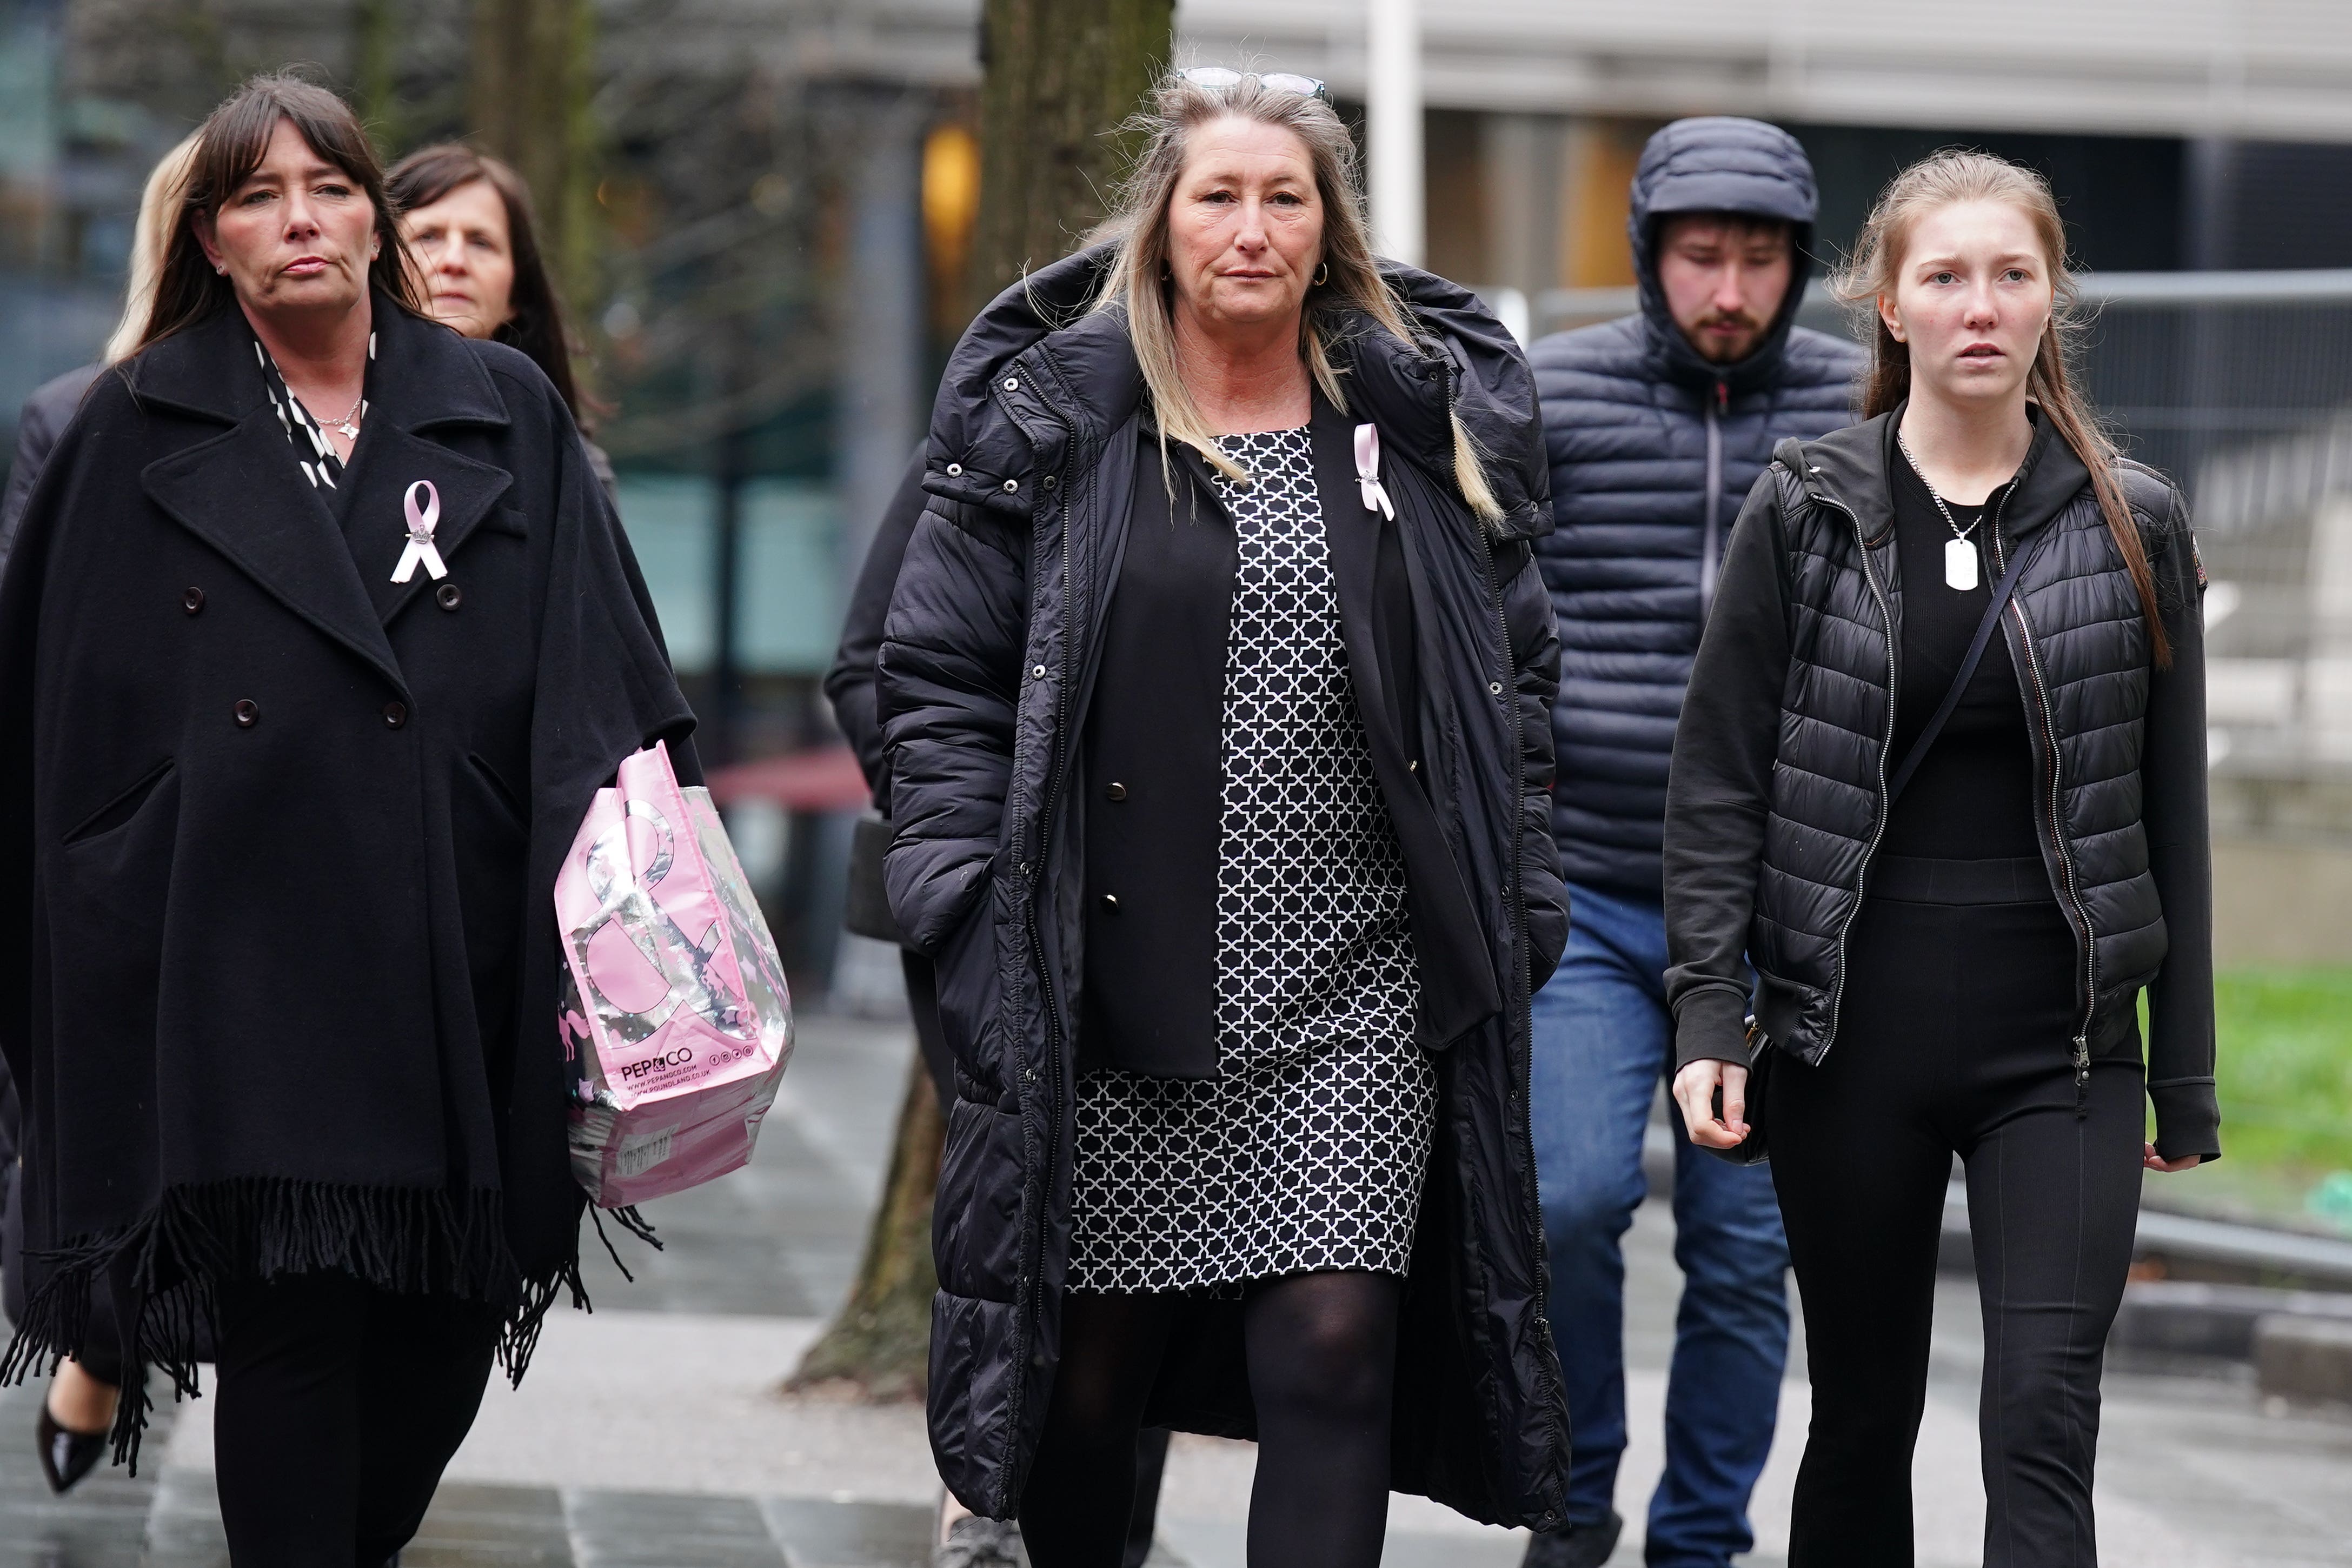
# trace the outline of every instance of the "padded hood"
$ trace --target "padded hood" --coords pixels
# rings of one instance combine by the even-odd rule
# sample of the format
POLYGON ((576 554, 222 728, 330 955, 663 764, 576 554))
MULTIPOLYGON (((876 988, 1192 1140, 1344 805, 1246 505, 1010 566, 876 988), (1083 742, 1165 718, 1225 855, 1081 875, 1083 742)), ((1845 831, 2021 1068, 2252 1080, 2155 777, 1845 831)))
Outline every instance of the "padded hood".
MULTIPOLYGON (((930 493, 1025 520, 1070 435, 1095 447, 1135 412, 1145 395, 1122 310, 1088 310, 1112 256, 1108 245, 1086 249, 1041 269, 1002 292, 968 328, 951 357, 935 402, 924 483, 930 493)), ((1532 374, 1516 341, 1473 293, 1434 274, 1385 262, 1381 273, 1415 331, 1415 342, 1403 344, 1353 311, 1339 318, 1328 346, 1355 412, 1379 425, 1384 447, 1439 477, 1452 476, 1453 439, 1447 411, 1460 419, 1484 459, 1487 481, 1505 514, 1496 531, 1503 537, 1533 538, 1550 531, 1549 474, 1532 374)))
POLYGON ((1662 374, 1684 384, 1707 386, 1724 381, 1736 395, 1772 379, 1812 269, 1813 232, 1819 204, 1813 172, 1802 148, 1789 132, 1763 121, 1736 117, 1699 117, 1675 121, 1654 134, 1643 149, 1632 186, 1628 227, 1651 352, 1662 374), (1790 225, 1794 253, 1789 293, 1760 344, 1747 359, 1727 366, 1708 362, 1693 348, 1671 318, 1657 274, 1657 238, 1661 218, 1696 212, 1728 213, 1779 220, 1790 225))

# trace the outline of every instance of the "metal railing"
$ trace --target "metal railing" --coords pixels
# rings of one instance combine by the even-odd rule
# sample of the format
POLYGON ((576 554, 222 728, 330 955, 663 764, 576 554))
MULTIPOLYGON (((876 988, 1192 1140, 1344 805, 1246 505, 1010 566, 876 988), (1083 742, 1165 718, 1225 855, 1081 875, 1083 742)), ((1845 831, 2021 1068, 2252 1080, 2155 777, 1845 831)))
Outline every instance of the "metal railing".
MULTIPOLYGON (((2089 317, 2079 363, 2084 387, 2130 455, 2180 482, 2190 498, 2203 562, 2217 587, 2208 597, 2210 707, 2217 756, 2277 774, 2352 771, 2352 269, 2318 271, 2087 275, 2082 289, 2089 317)), ((1545 289, 1520 306, 1531 336, 1612 318, 1639 309, 1636 289, 1630 288, 1545 289)), ((1800 310, 1801 323, 1853 336, 1854 319, 1816 281, 1800 310)))

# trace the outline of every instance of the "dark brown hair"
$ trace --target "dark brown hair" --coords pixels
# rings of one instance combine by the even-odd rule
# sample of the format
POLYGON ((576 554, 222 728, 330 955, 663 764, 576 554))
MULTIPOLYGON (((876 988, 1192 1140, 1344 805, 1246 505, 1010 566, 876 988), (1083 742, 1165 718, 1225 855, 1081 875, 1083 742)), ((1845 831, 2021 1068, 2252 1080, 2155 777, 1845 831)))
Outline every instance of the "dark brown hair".
POLYGON ((261 163, 279 120, 291 123, 315 154, 341 170, 372 202, 378 248, 368 273, 372 288, 410 312, 423 314, 408 257, 386 195, 382 169, 357 118, 344 101, 327 89, 284 72, 251 78, 216 108, 200 127, 185 192, 169 240, 154 300, 139 348, 196 325, 235 304, 235 286, 208 262, 195 230, 198 216, 211 218, 261 163))
POLYGON ((2027 381, 2027 394, 2088 469, 2104 519, 2137 592, 2149 635, 2152 661, 2158 669, 2170 667, 2171 651, 2146 548, 2117 476, 2120 454, 2074 378, 2070 359, 2083 328, 2076 281, 2069 264, 2063 224, 2049 184, 2039 172, 1982 152, 1947 148, 1898 173, 1874 206, 1847 265, 1832 282, 1833 291, 1850 306, 1871 310, 1872 360, 1864 385, 1861 412, 1864 420, 1893 410, 1907 397, 1912 385, 1908 345, 1895 339, 1876 309, 1877 297, 1894 292, 1913 228, 1925 214, 1948 205, 1979 201, 2007 202, 2024 213, 2036 232, 2051 270, 2054 300, 2027 381))
POLYGON ((566 316, 537 238, 535 214, 530 190, 520 175, 507 164, 457 143, 442 143, 417 150, 400 161, 388 175, 388 189, 395 208, 405 215, 435 204, 466 184, 486 182, 501 198, 507 218, 514 275, 508 319, 492 336, 529 355, 545 373, 584 430, 589 426, 573 373, 566 316))

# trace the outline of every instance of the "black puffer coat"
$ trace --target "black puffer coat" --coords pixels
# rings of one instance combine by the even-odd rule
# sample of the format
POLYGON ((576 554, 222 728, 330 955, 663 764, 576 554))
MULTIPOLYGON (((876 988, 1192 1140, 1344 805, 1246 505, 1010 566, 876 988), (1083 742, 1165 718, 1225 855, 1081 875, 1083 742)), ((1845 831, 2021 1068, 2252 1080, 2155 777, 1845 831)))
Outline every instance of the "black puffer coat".
MULTIPOLYGON (((973 325, 954 355, 938 397, 926 484, 934 498, 903 563, 879 663, 898 837, 887 863, 892 906, 914 945, 938 958, 940 1009, 960 1072, 938 1191, 929 1426, 941 1476, 969 1507, 1002 1518, 1018 1507, 1055 1378, 1069 1231, 1075 1000, 1083 965, 1083 847, 1067 803, 1088 795, 1078 747, 1134 496, 1160 477, 1139 459, 1143 389, 1121 315, 1083 313, 1106 257, 1098 250, 1066 259, 1003 294, 973 325)), ((1531 381, 1507 335, 1463 289, 1402 268, 1390 278, 1426 336, 1412 347, 1360 330, 1340 349, 1355 414, 1380 426, 1385 482, 1409 543, 1421 649, 1422 754, 1505 1006, 1435 1053, 1443 1097, 1400 1340, 1393 1483, 1486 1521, 1544 1525, 1561 1519, 1569 1447, 1559 1370, 1545 1311, 1542 1241, 1527 1116, 1528 995, 1555 963, 1566 931, 1547 823, 1556 642, 1527 542, 1549 526, 1531 381), (1506 518, 1485 529, 1454 488, 1449 405, 1480 445, 1506 518)), ((1203 1303, 1172 1347, 1146 1415, 1150 1424, 1247 1437, 1255 1430, 1232 1304, 1203 1303)))
MULTIPOLYGON (((1757 973, 1756 1019, 1774 1045, 1817 1064, 1836 1042, 1848 930, 1861 909, 1885 819, 1904 602, 1888 471, 1898 410, 1812 443, 1785 442, 1738 517, 1677 742, 1664 844, 1669 999, 1676 1018, 1677 1066, 1703 1058, 1743 1062, 1749 960, 1757 973)), ((2118 471, 2153 571, 2173 662, 2156 669, 2143 606, 2076 454, 2042 424, 1992 538, 1998 569, 2031 552, 2000 628, 2019 679, 2033 754, 2040 849, 2077 942, 2077 1067, 2134 1041, 2138 992, 2151 993, 2147 1079, 2161 1154, 2217 1156, 2200 571, 2180 494, 2149 468, 2126 462, 2118 471)))
POLYGON ((1675 121, 1650 140, 1633 181, 1629 226, 1642 297, 1639 314, 1539 340, 1528 353, 1543 404, 1556 530, 1535 547, 1559 615, 1563 676, 1553 712, 1559 777, 1552 821, 1568 881, 1655 899, 1669 757, 1727 524, 1780 439, 1817 437, 1851 422, 1852 385, 1863 358, 1853 344, 1791 324, 1808 276, 1816 198, 1812 172, 1796 141, 1771 125, 1746 119, 1704 118, 1675 121), (1705 361, 1674 323, 1657 278, 1656 240, 1660 218, 1691 211, 1732 211, 1790 223, 1798 250, 1789 296, 1767 336, 1746 360, 1726 366, 1705 361))

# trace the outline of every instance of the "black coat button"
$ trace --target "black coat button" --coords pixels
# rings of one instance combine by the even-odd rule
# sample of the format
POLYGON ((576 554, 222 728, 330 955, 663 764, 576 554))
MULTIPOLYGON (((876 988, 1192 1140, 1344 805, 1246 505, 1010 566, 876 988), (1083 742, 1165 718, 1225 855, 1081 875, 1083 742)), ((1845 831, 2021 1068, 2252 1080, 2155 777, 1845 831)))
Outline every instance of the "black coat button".
POLYGON ((233 710, 235 721, 238 727, 250 728, 257 724, 259 717, 258 704, 249 699, 240 700, 236 703, 233 710))
POLYGON ((1108 799, 1115 802, 1125 800, 1128 796, 1128 789, 1122 783, 1113 782, 1107 786, 1106 793, 1108 799))
POLYGON ((1116 914, 1119 910, 1118 899, 1113 894, 1106 893, 1100 896, 1101 906, 1106 913, 1116 914))
POLYGON ((463 597, 462 592, 455 583, 444 583, 436 591, 436 600, 443 611, 454 611, 460 607, 463 597))
POLYGON ((191 616, 200 613, 204 606, 205 595, 200 587, 191 586, 184 592, 183 605, 185 613, 191 616))
POLYGON ((408 716, 408 711, 404 704, 397 700, 386 702, 382 712, 388 727, 397 730, 404 727, 408 716))

